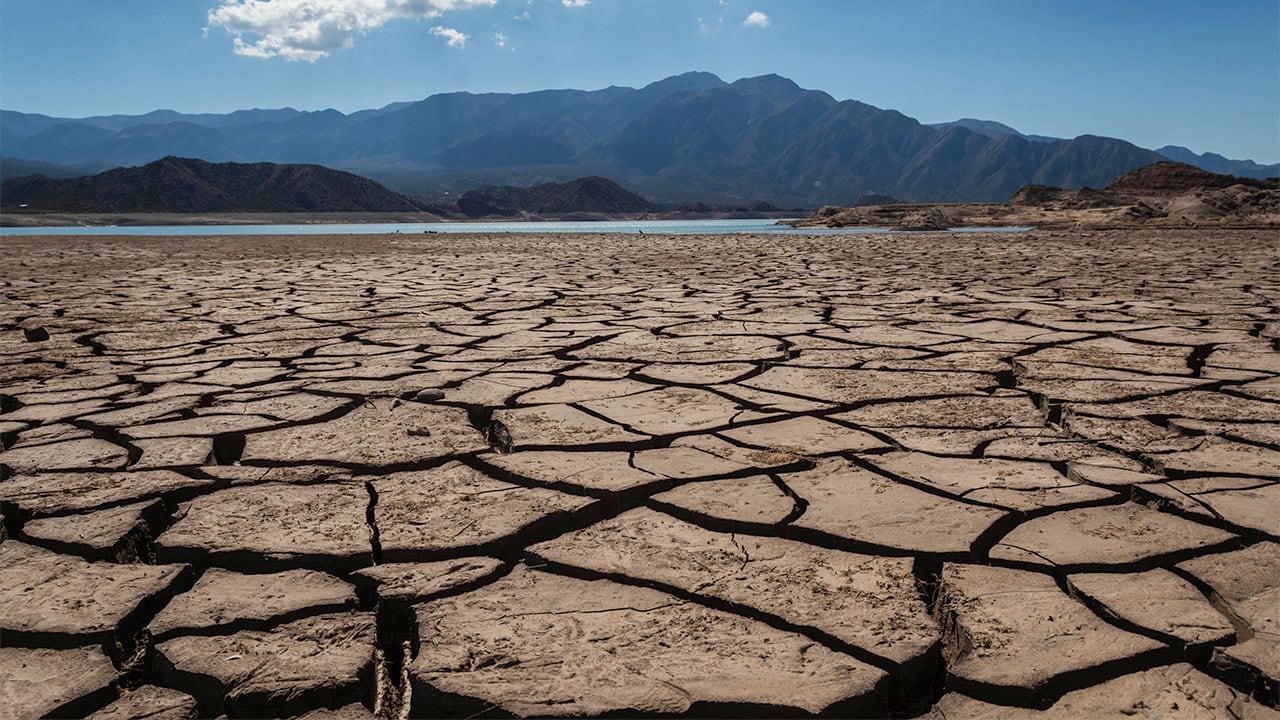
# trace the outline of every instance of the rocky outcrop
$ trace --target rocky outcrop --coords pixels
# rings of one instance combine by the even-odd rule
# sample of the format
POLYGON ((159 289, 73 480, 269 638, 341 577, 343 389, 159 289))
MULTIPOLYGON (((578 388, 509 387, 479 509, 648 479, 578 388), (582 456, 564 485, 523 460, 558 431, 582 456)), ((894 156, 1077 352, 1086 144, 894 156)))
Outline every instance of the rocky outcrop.
POLYGON ((1122 227, 1140 224, 1167 227, 1210 226, 1247 227, 1269 227, 1280 225, 1280 187, 1275 180, 1264 181, 1220 175, 1179 163, 1159 162, 1119 176, 1103 189, 1085 187, 1075 190, 1037 184, 1026 185, 1015 192, 1007 204, 905 204, 843 208, 829 205, 794 225, 801 227, 887 227, 903 230, 944 230, 948 227, 979 226, 1025 226, 1122 227))
POLYGON ((1188 164, 1172 162, 1158 162, 1118 176, 1105 189, 1109 191, 1144 196, 1175 196, 1199 190, 1227 188, 1238 185, 1261 189, 1274 189, 1278 185, 1274 182, 1238 177, 1210 172, 1188 164))

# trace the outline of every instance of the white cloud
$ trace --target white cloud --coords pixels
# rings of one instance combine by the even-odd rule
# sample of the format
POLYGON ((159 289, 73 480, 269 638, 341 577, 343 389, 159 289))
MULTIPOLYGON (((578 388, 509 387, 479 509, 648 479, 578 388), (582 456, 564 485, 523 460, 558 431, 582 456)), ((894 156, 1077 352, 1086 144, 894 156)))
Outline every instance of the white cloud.
POLYGON ((583 7, 589 5, 590 0, 561 0, 561 4, 565 7, 583 7))
POLYGON ((429 31, 431 35, 443 37, 447 39, 447 46, 455 48, 463 49, 469 36, 455 29, 441 26, 434 26, 429 31))
MULTIPOLYGON (((220 0, 220 5, 208 13, 209 26, 220 26, 234 36, 233 47, 236 54, 261 58, 281 57, 287 60, 312 62, 333 52, 352 46, 356 37, 377 29, 391 20, 436 18, 450 11, 480 6, 493 6, 497 0, 220 0)), ((456 47, 454 40, 450 35, 449 44, 456 47)))
POLYGON ((514 16, 514 19, 520 21, 526 21, 530 20, 532 16, 529 10, 526 9, 518 15, 514 16))
POLYGON ((496 47, 503 50, 514 51, 514 48, 509 46, 509 36, 501 32, 495 31, 490 36, 496 47))
POLYGON ((771 23, 769 16, 762 12, 758 11, 752 11, 741 24, 745 27, 755 27, 763 29, 769 27, 771 23))

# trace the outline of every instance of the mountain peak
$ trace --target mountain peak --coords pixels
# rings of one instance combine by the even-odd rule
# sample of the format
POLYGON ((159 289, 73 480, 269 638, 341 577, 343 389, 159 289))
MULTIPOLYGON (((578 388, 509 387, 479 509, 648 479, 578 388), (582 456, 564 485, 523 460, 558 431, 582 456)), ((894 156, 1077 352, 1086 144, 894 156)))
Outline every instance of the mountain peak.
POLYGON ((649 95, 657 94, 666 95, 684 91, 698 91, 710 89, 726 85, 722 79, 713 73, 702 71, 691 71, 653 82, 641 88, 640 92, 649 95))
POLYGON ((1005 124, 995 121, 972 118, 961 118, 953 121, 929 124, 929 127, 940 130, 950 127, 959 127, 994 139, 1008 135, 1020 137, 1025 137, 1021 132, 1005 124))
POLYGON ((744 90, 755 90, 776 97, 783 97, 797 94, 803 91, 794 81, 776 74, 768 74, 759 76, 740 79, 731 84, 731 87, 744 90))

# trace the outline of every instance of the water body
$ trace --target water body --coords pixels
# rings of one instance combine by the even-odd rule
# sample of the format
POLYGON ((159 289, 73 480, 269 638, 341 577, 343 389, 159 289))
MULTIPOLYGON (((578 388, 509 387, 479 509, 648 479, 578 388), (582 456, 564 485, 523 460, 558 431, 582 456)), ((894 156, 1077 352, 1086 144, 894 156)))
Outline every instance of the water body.
MULTIPOLYGON (((748 219, 744 220, 668 220, 563 222, 559 221, 529 222, 415 223, 303 224, 241 225, 100 226, 36 227, 0 227, 0 236, 38 236, 61 235, 92 236, 213 236, 246 235, 418 234, 429 233, 532 233, 545 234, 568 233, 655 234, 733 234, 738 233, 787 235, 888 233, 894 231, 888 228, 792 228, 773 219, 748 219)), ((953 228, 957 232, 1002 231, 1026 231, 1027 227, 953 228)))

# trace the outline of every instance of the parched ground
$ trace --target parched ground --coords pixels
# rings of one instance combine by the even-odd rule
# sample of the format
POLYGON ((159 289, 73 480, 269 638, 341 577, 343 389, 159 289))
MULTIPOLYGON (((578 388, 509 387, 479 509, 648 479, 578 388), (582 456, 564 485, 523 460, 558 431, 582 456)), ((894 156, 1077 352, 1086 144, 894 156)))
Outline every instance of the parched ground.
POLYGON ((0 716, 120 718, 621 715, 1276 718, 1280 676, 1280 238, 1274 232, 1217 230, 781 237, 500 236, 0 239, 0 716))

